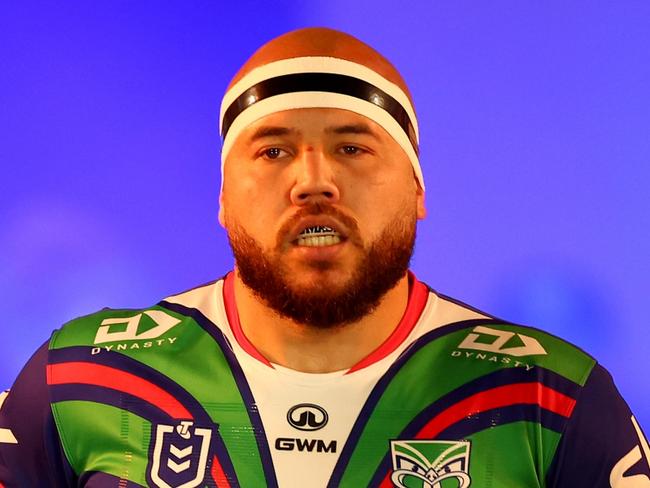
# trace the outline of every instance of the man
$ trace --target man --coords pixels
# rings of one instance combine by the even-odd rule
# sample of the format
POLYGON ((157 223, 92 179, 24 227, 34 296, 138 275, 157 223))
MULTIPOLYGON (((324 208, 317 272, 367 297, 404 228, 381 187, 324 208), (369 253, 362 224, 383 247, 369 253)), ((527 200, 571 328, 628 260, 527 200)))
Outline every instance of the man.
POLYGON ((425 217, 424 182, 418 158, 418 127, 409 91, 397 70, 377 52, 349 35, 327 29, 304 29, 276 38, 256 52, 236 75, 223 99, 221 114, 223 140, 220 221, 228 233, 236 265, 223 279, 169 298, 145 310, 105 310, 67 323, 33 356, 4 400, 0 416, 0 486, 177 487, 456 487, 650 487, 650 450, 639 426, 603 368, 584 352, 544 332, 503 322, 432 291, 408 271, 417 220, 425 217))

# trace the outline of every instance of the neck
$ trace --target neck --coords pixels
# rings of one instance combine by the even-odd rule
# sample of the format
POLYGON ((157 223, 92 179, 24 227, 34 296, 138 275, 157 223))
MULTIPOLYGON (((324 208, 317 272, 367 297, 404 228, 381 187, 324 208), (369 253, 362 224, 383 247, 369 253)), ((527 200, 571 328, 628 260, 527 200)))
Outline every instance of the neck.
POLYGON ((271 309, 244 284, 235 270, 234 277, 234 291, 238 314, 243 333, 256 349, 270 362, 295 370, 311 373, 323 373, 349 369, 376 349, 388 338, 398 325, 407 307, 409 291, 408 274, 404 276, 394 287, 385 294, 376 308, 360 320, 343 326, 325 329, 298 323, 280 316, 271 309))

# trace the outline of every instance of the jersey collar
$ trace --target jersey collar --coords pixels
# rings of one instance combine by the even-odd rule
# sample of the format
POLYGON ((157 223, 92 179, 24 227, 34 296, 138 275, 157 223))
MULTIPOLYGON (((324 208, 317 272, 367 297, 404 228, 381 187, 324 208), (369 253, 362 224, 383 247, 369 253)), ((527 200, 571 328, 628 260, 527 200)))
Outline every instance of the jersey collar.
MULTIPOLYGON (((410 270, 408 274, 409 282, 409 295, 406 309, 398 325, 387 339, 378 347, 368 355, 350 368, 347 374, 363 369, 381 360, 397 349, 407 338, 417 323, 427 302, 429 290, 427 286, 418 280, 410 270)), ((243 350, 255 359, 272 368, 273 366, 248 339, 242 329, 236 304, 234 290, 234 272, 229 272, 224 279, 223 297, 227 318, 235 339, 243 350)))

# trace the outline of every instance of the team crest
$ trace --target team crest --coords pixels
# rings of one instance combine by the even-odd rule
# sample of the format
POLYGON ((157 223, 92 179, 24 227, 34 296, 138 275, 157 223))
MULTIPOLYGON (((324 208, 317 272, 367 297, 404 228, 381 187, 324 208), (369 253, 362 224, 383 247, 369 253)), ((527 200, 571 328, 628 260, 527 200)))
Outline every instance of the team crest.
POLYGON ((395 440, 390 442, 393 467, 391 480, 396 487, 401 488, 468 488, 471 483, 469 472, 470 441, 409 440, 395 440))
POLYGON ((205 477, 209 457, 212 432, 211 428, 202 428, 194 426, 192 421, 181 421, 176 425, 156 424, 152 425, 153 447, 150 460, 149 481, 153 486, 160 488, 195 488, 202 484, 205 477))

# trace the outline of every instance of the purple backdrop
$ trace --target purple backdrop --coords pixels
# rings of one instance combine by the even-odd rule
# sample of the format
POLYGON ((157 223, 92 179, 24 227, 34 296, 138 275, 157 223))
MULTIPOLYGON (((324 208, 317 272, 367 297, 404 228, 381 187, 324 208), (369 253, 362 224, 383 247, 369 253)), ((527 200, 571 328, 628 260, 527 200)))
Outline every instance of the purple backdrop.
POLYGON ((0 286, 4 307, 0 331, 0 386, 8 386, 33 350, 66 320, 102 307, 137 307, 225 273, 232 261, 216 216, 219 180, 218 106, 229 77, 259 43, 287 30, 308 25, 323 25, 345 29, 385 52, 411 82, 422 129, 422 159, 428 187, 429 218, 420 225, 414 270, 435 288, 505 318, 539 326, 579 344, 608 367, 643 425, 650 426, 648 329, 645 318, 650 270, 650 218, 647 182, 650 177, 650 3, 644 2, 589 4, 558 2, 428 2, 395 10, 394 2, 329 0, 308 2, 3 2, 0 11, 0 162, 2 169, 0 200, 0 286))

